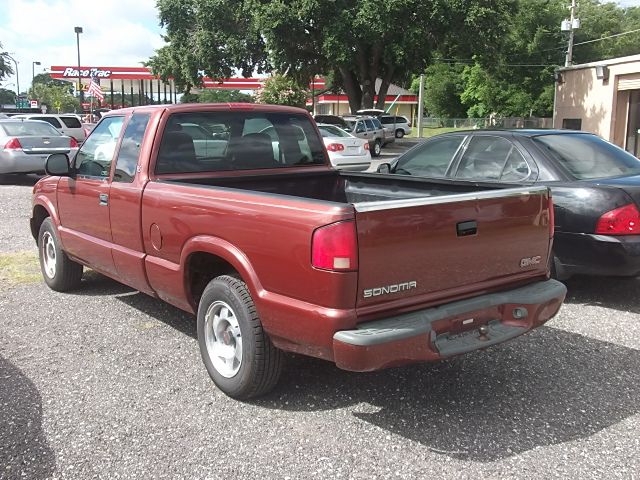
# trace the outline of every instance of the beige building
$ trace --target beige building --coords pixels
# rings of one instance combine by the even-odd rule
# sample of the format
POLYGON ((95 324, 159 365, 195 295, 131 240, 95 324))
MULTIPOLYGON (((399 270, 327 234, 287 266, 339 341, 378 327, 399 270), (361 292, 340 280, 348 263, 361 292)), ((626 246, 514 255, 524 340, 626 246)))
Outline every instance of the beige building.
POLYGON ((614 59, 562 68, 557 71, 554 112, 554 127, 561 128, 579 129, 597 134, 640 157, 640 54, 614 59))

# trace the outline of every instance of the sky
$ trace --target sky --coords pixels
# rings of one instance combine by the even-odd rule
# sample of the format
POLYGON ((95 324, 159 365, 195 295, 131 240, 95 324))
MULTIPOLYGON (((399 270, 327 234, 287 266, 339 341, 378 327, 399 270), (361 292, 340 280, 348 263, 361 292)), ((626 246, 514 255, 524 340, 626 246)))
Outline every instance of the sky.
MULTIPOLYGON (((7 51, 18 61, 20 88, 24 93, 31 84, 33 62, 38 60, 42 64, 34 67, 37 75, 53 65, 77 65, 77 56, 75 26, 83 26, 83 32, 80 36, 80 52, 82 66, 92 67, 107 66, 139 66, 151 56, 155 50, 163 45, 156 7, 156 0, 111 0, 100 2, 81 0, 0 0, 0 41, 3 51, 7 51)), ((0 86, 16 91, 16 77, 13 75, 0 82, 0 86)), ((616 0, 623 7, 640 6, 640 0, 616 0)))
MULTIPOLYGON (((53 65, 77 66, 77 54, 75 26, 82 26, 83 32, 80 36, 80 53, 82 66, 127 66, 140 66, 164 43, 161 34, 155 0, 109 0, 102 3, 82 0, 0 0, 0 41, 3 51, 9 52, 18 63, 20 88, 24 92, 30 87, 33 67, 36 75, 53 65), (40 61, 41 65, 32 66, 34 61, 40 61)), ((16 75, 11 75, 0 82, 1 87, 16 90, 16 75)))

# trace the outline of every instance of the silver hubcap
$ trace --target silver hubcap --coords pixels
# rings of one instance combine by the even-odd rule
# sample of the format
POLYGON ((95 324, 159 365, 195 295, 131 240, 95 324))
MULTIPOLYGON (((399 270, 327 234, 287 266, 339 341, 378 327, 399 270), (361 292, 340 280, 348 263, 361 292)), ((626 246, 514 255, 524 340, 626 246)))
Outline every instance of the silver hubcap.
POLYGON ((43 260, 45 274, 52 279, 55 277, 56 271, 56 250, 54 241, 53 237, 49 232, 45 232, 42 238, 41 252, 43 260))
POLYGON ((205 317, 205 335, 207 352, 214 367, 223 377, 228 378, 235 376, 240 368, 242 360, 242 340, 240 328, 234 312, 228 304, 222 301, 215 301, 207 310, 205 317))

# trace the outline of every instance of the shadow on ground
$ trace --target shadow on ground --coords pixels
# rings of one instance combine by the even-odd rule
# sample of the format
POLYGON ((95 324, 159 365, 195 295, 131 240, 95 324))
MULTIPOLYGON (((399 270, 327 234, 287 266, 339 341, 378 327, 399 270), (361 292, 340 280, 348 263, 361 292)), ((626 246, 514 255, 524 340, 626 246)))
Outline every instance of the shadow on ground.
POLYGON ((576 276, 564 282, 567 286, 568 292, 565 303, 604 307, 631 313, 640 313, 640 296, 636 293, 640 291, 640 278, 634 277, 606 277, 584 276, 576 276))
POLYGON ((255 404, 269 408, 299 411, 327 410, 355 406, 355 416, 382 429, 417 442, 439 453, 466 460, 490 462, 540 447, 566 442, 590 436, 637 413, 640 409, 640 351, 547 327, 543 328, 506 344, 444 362, 419 365, 364 374, 345 372, 326 362, 302 357, 290 361, 278 387, 270 396, 257 400, 255 404), (357 412, 360 403, 365 404, 362 412, 357 412))
POLYGON ((0 185, 30 186, 33 186, 43 176, 34 174, 0 174, 0 185))
POLYGON ((42 428, 42 407, 40 394, 34 384, 16 367, 0 355, 0 478, 20 478, 37 479, 50 478, 55 468, 55 455, 49 446, 42 428))

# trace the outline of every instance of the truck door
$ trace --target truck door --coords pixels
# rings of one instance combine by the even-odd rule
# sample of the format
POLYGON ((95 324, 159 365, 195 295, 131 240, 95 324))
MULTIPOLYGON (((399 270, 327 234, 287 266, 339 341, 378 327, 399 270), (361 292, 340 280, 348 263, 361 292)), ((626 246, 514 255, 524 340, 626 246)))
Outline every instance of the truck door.
POLYGON ((146 180, 146 176, 138 166, 141 156, 149 157, 153 136, 149 134, 150 140, 145 144, 145 134, 150 118, 150 113, 134 113, 127 123, 118 150, 115 155, 115 167, 111 184, 109 210, 112 240, 112 254, 115 268, 121 281, 143 292, 154 295, 154 293, 147 281, 144 262, 145 254, 141 221, 141 201, 146 180))
POLYGON ((110 172, 114 154, 120 137, 125 116, 107 116, 98 124, 76 154, 73 163, 75 174, 74 178, 64 177, 60 179, 57 191, 57 199, 62 227, 60 231, 65 250, 91 267, 108 275, 116 273, 111 251, 112 238, 109 214, 110 172))

